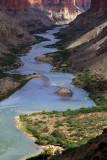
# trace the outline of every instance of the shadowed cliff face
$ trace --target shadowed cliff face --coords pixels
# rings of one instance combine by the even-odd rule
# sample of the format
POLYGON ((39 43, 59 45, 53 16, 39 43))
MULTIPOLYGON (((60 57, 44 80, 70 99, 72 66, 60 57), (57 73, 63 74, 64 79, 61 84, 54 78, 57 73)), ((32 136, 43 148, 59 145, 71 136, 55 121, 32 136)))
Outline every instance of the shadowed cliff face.
POLYGON ((43 10, 48 11, 49 15, 49 17, 57 22, 64 22, 62 21, 66 22, 69 22, 73 20, 77 17, 77 15, 81 13, 85 10, 87 10, 90 6, 90 4, 91 0, 29 0, 32 5, 36 4, 38 6, 43 10))
POLYGON ((96 11, 100 10, 101 11, 105 11, 103 12, 107 11, 107 0, 92 0, 91 5, 91 9, 92 11, 96 11))
POLYGON ((69 65, 68 70, 75 72, 84 71, 82 70, 88 69, 95 72, 102 73, 106 75, 107 73, 107 64, 106 66, 107 60, 107 14, 107 10, 106 8, 107 4, 107 0, 92 0, 91 7, 88 11, 85 12, 80 15, 72 22, 70 24, 68 27, 62 30, 61 29, 60 35, 66 39, 66 40, 65 44, 69 47, 65 48, 68 49, 70 52, 71 53, 63 63, 69 65))
POLYGON ((9 10, 9 11, 14 10, 20 9, 23 10, 27 11, 29 6, 29 4, 28 0, 1 0, 0 3, 0 5, 9 10))
POLYGON ((91 0, 76 0, 76 5, 80 6, 81 7, 86 10, 90 8, 90 6, 91 0))

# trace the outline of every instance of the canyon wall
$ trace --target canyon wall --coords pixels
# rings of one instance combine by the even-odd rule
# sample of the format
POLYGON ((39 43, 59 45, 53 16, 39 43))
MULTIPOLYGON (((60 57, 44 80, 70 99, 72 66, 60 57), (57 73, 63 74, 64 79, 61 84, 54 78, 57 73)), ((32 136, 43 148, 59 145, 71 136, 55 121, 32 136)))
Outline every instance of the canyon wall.
POLYGON ((43 10, 47 12, 49 17, 57 22, 65 22, 63 23, 67 22, 67 23, 73 20, 81 13, 85 10, 87 10, 90 6, 91 0, 29 0, 32 5, 36 4, 38 6, 43 10))
POLYGON ((17 10, 21 9, 22 10, 27 11, 29 6, 29 1, 27 0, 1 0, 0 2, 0 6, 4 7, 4 8, 9 10, 9 11, 13 10, 17 10))
POLYGON ((46 14, 36 7, 32 8, 32 6, 29 0, 0 0, 0 69, 4 69, 6 67, 1 65, 2 64, 1 61, 3 57, 7 57, 6 55, 16 54, 14 52, 9 49, 14 48, 19 48, 20 45, 23 46, 29 45, 36 42, 36 38, 33 35, 29 34, 29 32, 36 33, 39 31, 37 30, 45 29, 53 25, 53 23, 46 14))
MULTIPOLYGON (((24 28, 22 29, 25 29, 30 32, 36 31, 36 30, 41 28, 44 27, 42 28, 50 27, 53 23, 46 14, 36 7, 36 6, 32 8, 32 7, 35 3, 34 2, 34 0, 0 0, 0 10, 3 14, 4 12, 4 18, 6 15, 6 14, 12 18, 13 20, 14 18, 14 23, 18 24, 24 28)), ((5 32, 3 28, 3 33, 3 34, 1 32, 1 35, 6 35, 4 33, 5 32)), ((6 24, 5 22, 4 29, 6 24)), ((36 3, 37 1, 37 0, 35 1, 36 3)), ((8 31, 8 26, 7 29, 8 31)), ((3 19, 5 20, 5 18, 3 19)), ((39 1, 40 3, 40 0, 39 1)))
POLYGON ((97 72, 102 74, 107 74, 107 64, 106 66, 107 60, 107 13, 107 0, 92 0, 90 9, 87 11, 81 14, 72 22, 70 24, 67 28, 61 30, 60 33, 61 36, 64 37, 65 43, 67 47, 68 45, 67 51, 63 53, 69 53, 69 56, 65 59, 64 60, 63 64, 65 64, 70 67, 66 68, 69 71, 78 72, 87 69, 93 72, 97 72))
POLYGON ((76 5, 79 5, 77 6, 84 8, 82 9, 86 10, 90 8, 91 0, 76 0, 76 5))
POLYGON ((52 5, 50 6, 57 5, 72 5, 76 6, 77 5, 85 9, 87 9, 91 6, 90 5, 91 0, 28 0, 32 3, 30 4, 38 4, 40 6, 45 6, 52 5))
POLYGON ((105 12, 106 11, 107 13, 107 0, 92 0, 91 3, 91 10, 94 11, 100 11, 98 10, 105 12))

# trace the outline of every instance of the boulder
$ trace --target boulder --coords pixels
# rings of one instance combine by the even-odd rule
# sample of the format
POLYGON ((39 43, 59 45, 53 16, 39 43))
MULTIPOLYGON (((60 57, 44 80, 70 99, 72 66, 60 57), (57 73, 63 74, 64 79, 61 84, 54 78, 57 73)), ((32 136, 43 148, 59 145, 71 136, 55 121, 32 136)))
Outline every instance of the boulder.
POLYGON ((72 95, 72 91, 66 88, 62 88, 60 89, 54 93, 60 96, 64 96, 71 97, 72 95))

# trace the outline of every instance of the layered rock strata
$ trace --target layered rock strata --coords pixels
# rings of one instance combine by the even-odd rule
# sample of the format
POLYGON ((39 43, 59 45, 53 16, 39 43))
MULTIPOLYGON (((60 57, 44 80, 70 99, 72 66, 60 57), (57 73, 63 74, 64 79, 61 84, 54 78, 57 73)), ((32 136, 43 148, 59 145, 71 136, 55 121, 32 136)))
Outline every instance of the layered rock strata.
POLYGON ((78 14, 82 13, 83 11, 88 9, 90 6, 90 1, 92 0, 49 0, 51 1, 47 0, 30 0, 31 2, 31 4, 35 4, 41 8, 41 9, 46 11, 50 14, 48 14, 50 18, 56 21, 57 22, 62 21, 66 22, 70 22, 70 21, 75 19, 76 18, 78 14))

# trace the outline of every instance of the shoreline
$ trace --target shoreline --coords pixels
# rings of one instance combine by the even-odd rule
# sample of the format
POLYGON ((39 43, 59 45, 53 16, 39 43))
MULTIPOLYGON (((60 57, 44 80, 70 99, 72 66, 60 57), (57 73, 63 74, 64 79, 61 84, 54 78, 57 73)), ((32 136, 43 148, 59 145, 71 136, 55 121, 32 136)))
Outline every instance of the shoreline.
MULTIPOLYGON (((39 150, 37 151, 41 151, 37 154, 37 152, 35 152, 29 155, 24 157, 25 158, 19 159, 21 160, 25 160, 26 158, 33 157, 36 155, 38 156, 39 155, 45 151, 45 150, 50 149, 51 149, 52 153, 52 155, 54 155, 56 150, 59 149, 60 151, 61 154, 64 149, 63 147, 62 149, 62 147, 49 144, 47 145, 40 145, 36 143, 36 140, 39 140, 31 134, 21 128, 23 128, 22 122, 18 119, 21 118, 19 116, 15 116, 14 121, 15 119, 15 123, 16 129, 25 134, 24 136, 27 138, 32 138, 35 142, 34 143, 35 147, 39 150)), ((34 112, 39 113, 43 111, 34 111, 36 112, 31 111, 28 113, 36 113, 34 112)))
MULTIPOLYGON (((29 133, 28 133, 25 131, 21 129, 22 125, 21 121, 19 120, 19 116, 15 116, 14 120, 15 118, 15 123, 16 129, 20 131, 21 132, 26 134, 25 137, 27 138, 31 138, 35 140, 38 140, 34 137, 33 136, 33 135, 29 133)), ((35 143, 34 145, 37 147, 35 143)))
POLYGON ((12 74, 14 75, 7 74, 6 78, 5 76, 2 78, 0 80, 4 80, 3 81, 4 84, 5 80, 8 80, 6 83, 8 82, 9 84, 11 79, 11 83, 17 83, 17 84, 16 88, 14 85, 14 88, 11 89, 11 88, 6 91, 6 93, 2 93, 2 96, 0 96, 0 102, 6 99, 16 92, 16 91, 20 89, 29 81, 34 78, 36 78, 45 77, 43 76, 38 74, 26 75, 22 76, 24 75, 20 75, 14 74, 16 75, 12 74), (10 81, 9 79, 10 77, 10 81))
MULTIPOLYGON (((26 134, 25 138, 26 137, 27 138, 31 138, 35 140, 36 142, 37 138, 33 136, 33 135, 22 129, 23 128, 23 124, 22 123, 19 119, 20 119, 20 116, 15 116, 14 120, 15 118, 15 125, 17 129, 21 132, 26 134)), ((48 145, 42 145, 44 148, 45 146, 44 150, 48 148, 50 148, 50 146, 56 147, 60 148, 60 146, 55 146, 50 144, 48 145)), ((36 146, 36 148, 40 149, 39 148, 37 148, 42 146, 36 143, 33 144, 36 146)), ((43 111, 41 111, 35 111, 32 113, 39 113, 43 111)), ((31 110, 31 112, 32 112, 32 111, 31 110)), ((28 115, 29 115, 29 114, 28 113, 28 115)), ((43 151, 43 150, 42 149, 42 151, 43 151)))
MULTIPOLYGON (((33 132, 29 130, 28 131, 23 129, 25 127, 26 130, 26 125, 28 125, 28 121, 27 120, 32 120, 31 124, 32 124, 33 127, 33 124, 38 122, 41 120, 40 124, 41 123, 45 124, 43 128, 37 128, 41 131, 40 132, 42 131, 44 127, 48 125, 48 128, 51 129, 51 133, 49 129, 49 134, 47 135, 47 133, 43 131, 40 136, 44 135, 44 133, 50 138, 53 139, 51 136, 55 130, 58 130, 60 131, 58 134, 65 133, 66 133, 65 138, 67 138, 67 143, 70 143, 71 147, 77 146, 78 147, 86 143, 92 138, 97 136, 101 134, 102 130, 107 126, 106 123, 107 120, 105 119, 107 116, 107 108, 105 107, 100 107, 96 106, 96 107, 89 108, 85 108, 83 107, 74 111, 70 110, 64 111, 57 111, 43 112, 43 113, 36 111, 35 114, 26 115, 27 119, 25 120, 25 118, 21 116, 21 120, 19 120, 20 116, 17 116, 15 117, 16 127, 19 131, 23 132, 28 135, 25 137, 30 138, 28 137, 35 139, 33 140, 38 140, 33 134, 33 132), (73 124, 72 123, 73 128, 69 126, 71 121, 69 120, 72 120, 73 124), (54 124, 51 122, 53 121, 55 117, 57 117, 54 124), (67 120, 66 117, 67 115, 69 121, 63 121, 65 119, 66 120, 67 120), (55 123, 60 121, 64 124, 59 123, 55 123), (96 123, 96 127, 94 129, 93 127, 96 123), (61 127, 64 131, 61 132, 61 131, 61 127), (80 123, 78 123, 78 118, 80 121, 80 123), (90 119, 92 119, 92 121, 90 124, 90 119), (55 124, 58 125, 56 129, 55 124), (32 132, 32 134, 29 133, 29 131, 32 132), (52 127, 52 126, 54 126, 53 130, 52 127), (74 127, 77 126, 77 129, 74 127), (70 134, 73 136, 71 136, 69 134, 70 131, 70 134), (70 136, 70 139, 69 140, 69 136, 70 136), (43 118, 44 116, 45 118, 45 119, 43 118), (49 121, 46 120, 49 119, 49 121), (63 125, 64 129, 62 127, 63 125), (45 122, 47 123, 42 123, 45 122), (83 133, 84 130, 84 135, 83 133), (70 116, 71 114, 71 118, 70 116), (38 118, 39 116, 39 120, 38 118), (21 121, 22 119, 22 123, 21 121), (65 129, 66 127, 66 131, 65 129), (78 128, 78 132, 77 130, 78 128), (75 142, 75 146, 74 144, 75 142)), ((49 143, 42 144, 42 143, 38 145, 38 144, 35 143, 36 147, 43 146, 45 147, 45 151, 47 149, 52 149, 53 153, 52 155, 56 153, 54 152, 57 151, 58 147, 61 153, 66 147, 64 147, 60 144, 59 146, 57 141, 54 146, 53 144, 49 143)), ((32 156, 39 155, 37 154, 36 154, 32 156)), ((32 113, 32 111, 28 112, 31 113, 32 113)), ((55 135, 54 139, 56 137, 55 135)))
MULTIPOLYGON (((29 44, 21 44, 21 45, 14 48, 10 48, 10 53, 8 56, 6 53, 6 55, 8 59, 10 55, 11 57, 12 55, 12 59, 11 63, 9 62, 8 66, 7 63, 7 58, 6 61, 3 63, 6 63, 0 70, 0 81, 5 81, 7 78, 9 83, 10 83, 10 81, 14 83, 16 82, 17 83, 17 80, 13 81, 12 79, 17 75, 14 74, 10 75, 12 74, 4 73, 4 72, 19 68, 19 67, 23 66, 23 64, 20 58, 20 56, 24 56, 28 54, 30 51, 32 47, 32 45, 34 45, 44 41, 48 41, 50 39, 48 39, 34 35, 35 39, 35 41, 29 44), (11 77, 12 75, 12 77, 9 82, 9 78, 11 77)), ((0 96, 0 102, 4 100, 10 96, 18 90, 22 88, 27 82, 33 78, 45 77, 41 75, 37 75, 36 73, 34 74, 33 74, 29 76, 26 75, 20 75, 20 77, 22 76, 22 78, 25 76, 27 76, 26 80, 25 78, 23 83, 23 80, 21 83, 19 82, 18 81, 19 85, 17 84, 16 87, 13 87, 13 89, 8 89, 6 93, 2 93, 2 96, 0 96)), ((13 86, 15 85, 11 85, 13 86)))
MULTIPOLYGON (((54 48, 58 49, 58 51, 50 53, 44 54, 41 56, 35 57, 35 61, 36 60, 51 64, 52 67, 51 72, 56 72, 71 73, 71 72, 76 75, 75 76, 72 81, 71 84, 72 84, 78 87, 78 88, 82 88, 83 89, 87 92, 89 93, 89 98, 91 98, 96 104, 97 105, 102 105, 107 103, 107 93, 105 88, 103 92, 102 89, 100 94, 97 91, 97 94, 96 95, 95 90, 92 94, 93 87, 92 89, 91 83, 90 86, 91 90, 87 88, 87 84, 85 87, 85 77, 83 80, 79 79, 79 74, 89 75, 89 79, 88 77, 87 81, 90 80, 90 77, 95 77, 100 77, 100 78, 96 80, 95 85, 99 86, 96 88, 98 89, 96 90, 100 92, 100 86, 99 88, 100 83, 102 83, 102 86, 106 88, 107 77, 106 75, 102 73, 102 74, 98 72, 86 71, 85 70, 81 72, 74 71, 74 73, 71 68, 69 71, 69 66, 67 66, 66 62, 65 64, 61 54, 61 52, 63 53, 68 52, 69 55, 69 50, 64 49, 64 47, 66 47, 63 41, 63 38, 57 35, 57 38, 60 38, 60 41, 59 41, 54 44, 45 46, 47 48, 54 48), (101 80, 100 82, 100 79, 103 79, 103 81, 101 80), (61 42, 61 46, 60 48, 60 44, 61 42), (96 81, 99 80, 99 82, 96 81), (75 82, 76 80, 77 84, 75 82), (98 100, 97 100, 98 98, 100 99, 98 100), (98 97, 100 96, 100 98, 98 97), (100 102, 101 100, 101 104, 100 102)), ((94 80, 93 78, 92 78, 92 84, 94 80)))
MULTIPOLYGON (((32 134, 30 134, 20 129, 20 127, 18 126, 18 123, 20 123, 20 121, 18 120, 19 119, 19 116, 17 116, 15 117, 15 121, 19 121, 17 122, 16 127, 18 130, 20 130, 21 132, 23 132, 29 136, 26 136, 28 138, 30 137, 30 138, 33 138, 34 140, 38 140, 34 136, 32 136, 32 134)), ((60 68, 56 68, 56 70, 55 71, 57 71, 59 69, 60 70, 60 68)), ((51 65, 53 65, 52 67, 52 69, 54 65, 52 64, 51 65)), ((35 77, 32 77, 32 78, 35 78, 35 77)), ((21 124, 19 124, 20 126, 21 124)), ((35 145, 37 145, 36 143, 35 145)), ((48 53, 49 56, 49 53, 48 53)), ((50 55, 51 55, 51 52, 50 55)), ((46 62, 49 63, 49 62, 46 62)), ((57 55, 57 54, 56 54, 57 55)), ((54 56, 54 55, 53 56, 54 56)), ((53 63, 53 62, 52 62, 53 63)), ((65 67, 66 68, 66 67, 65 67)), ((65 71, 66 72, 66 71, 65 71)), ((68 73, 68 72, 67 72, 68 73)))

